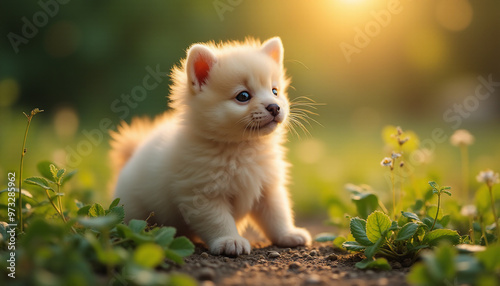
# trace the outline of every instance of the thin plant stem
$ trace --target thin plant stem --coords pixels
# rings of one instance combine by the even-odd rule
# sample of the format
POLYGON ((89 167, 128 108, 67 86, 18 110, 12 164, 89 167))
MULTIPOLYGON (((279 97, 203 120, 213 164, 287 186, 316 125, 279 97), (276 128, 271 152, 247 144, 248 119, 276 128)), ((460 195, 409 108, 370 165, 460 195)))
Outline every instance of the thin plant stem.
POLYGON ((393 201, 392 203, 393 207, 393 211, 394 219, 396 219, 396 196, 395 187, 394 176, 394 172, 392 168, 391 169, 391 174, 392 192, 393 201))
POLYGON ((64 216, 62 202, 61 196, 59 195, 60 191, 60 186, 61 185, 57 184, 57 198, 60 211, 62 215, 64 221, 66 222, 66 220, 64 216))
POLYGON ((431 232, 434 229, 436 222, 437 221, 440 209, 440 193, 438 193, 438 202, 436 215, 432 226, 430 230, 431 232))
POLYGON ((471 238, 472 244, 475 244, 475 239, 473 224, 473 217, 471 216, 469 216, 469 223, 470 227, 469 234, 471 238))
POLYGON ((403 185, 402 172, 402 168, 400 165, 399 170, 399 178, 400 184, 399 197, 399 201, 398 203, 400 207, 399 209, 402 209, 403 207, 402 202, 404 201, 402 200, 403 194, 403 185))
POLYGON ((43 110, 38 110, 40 109, 36 108, 31 111, 30 115, 27 115, 27 114, 23 112, 23 113, 27 118, 28 120, 23 140, 21 156, 20 162, 19 181, 19 218, 20 232, 23 233, 24 228, 22 208, 22 175, 23 169, 24 157, 27 151, 26 149, 26 145, 27 137, 29 129, 33 116, 40 112, 43 112, 43 110))
POLYGON ((495 221, 496 228, 498 235, 497 237, 500 239, 500 228, 498 224, 498 217, 496 212, 494 196, 493 195, 492 186, 488 185, 490 195, 491 207, 492 211, 495 221))
POLYGON ((49 190, 45 190, 49 201, 58 214, 61 216, 62 220, 66 223, 65 217, 64 216, 61 211, 54 203, 48 191, 49 190))
POLYGON ((490 246, 489 245, 487 237, 485 231, 484 223, 482 217, 480 217, 480 223, 482 234, 482 235, 484 238, 486 247, 490 246))
POLYGON ((468 201, 470 196, 468 182, 468 173, 469 173, 468 169, 469 161, 468 154, 468 150, 466 145, 461 145, 463 146, 460 146, 462 161, 462 186, 464 194, 466 201, 468 201))

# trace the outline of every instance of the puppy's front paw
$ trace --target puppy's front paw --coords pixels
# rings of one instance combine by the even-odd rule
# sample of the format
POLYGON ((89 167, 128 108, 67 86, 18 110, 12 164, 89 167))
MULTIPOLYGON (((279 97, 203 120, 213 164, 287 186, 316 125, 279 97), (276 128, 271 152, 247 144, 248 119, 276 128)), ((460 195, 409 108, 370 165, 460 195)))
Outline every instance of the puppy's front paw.
POLYGON ((273 241, 274 244, 281 247, 295 247, 300 246, 307 245, 311 243, 311 237, 309 233, 306 229, 300 228, 294 228, 280 236, 276 241, 273 241))
POLYGON ((250 254, 251 248, 250 244, 249 244, 248 240, 240 236, 233 237, 231 236, 225 236, 216 239, 208 245, 212 254, 218 255, 237 256, 241 254, 250 254))

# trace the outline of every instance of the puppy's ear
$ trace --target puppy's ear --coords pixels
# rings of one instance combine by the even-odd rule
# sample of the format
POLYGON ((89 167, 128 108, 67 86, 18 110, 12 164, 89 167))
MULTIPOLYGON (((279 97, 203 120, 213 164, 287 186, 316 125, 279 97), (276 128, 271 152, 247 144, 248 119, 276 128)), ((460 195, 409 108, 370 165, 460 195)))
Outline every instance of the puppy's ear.
POLYGON ((187 53, 187 61, 186 66, 188 79, 188 83, 194 91, 201 91, 201 87, 205 84, 209 76, 209 72, 217 60, 215 56, 211 50, 206 46, 200 44, 196 44, 191 46, 187 53))
POLYGON ((283 57, 284 51, 281 39, 278 37, 274 37, 262 43, 262 51, 270 56, 277 63, 281 66, 283 62, 283 57))

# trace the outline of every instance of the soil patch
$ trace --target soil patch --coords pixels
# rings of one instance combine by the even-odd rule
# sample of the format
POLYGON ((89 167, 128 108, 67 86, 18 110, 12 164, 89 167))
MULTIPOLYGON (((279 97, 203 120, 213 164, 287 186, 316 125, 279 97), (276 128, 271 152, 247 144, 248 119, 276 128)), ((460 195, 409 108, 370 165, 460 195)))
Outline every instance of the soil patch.
POLYGON ((293 248, 281 248, 271 245, 267 242, 255 242, 252 246, 252 251, 250 255, 242 255, 235 258, 211 255, 203 244, 196 245, 195 253, 184 260, 187 262, 182 266, 175 266, 173 271, 186 273, 196 278, 202 286, 215 285, 353 285, 363 286, 368 285, 408 285, 405 278, 410 269, 398 263, 393 264, 393 270, 389 271, 359 270, 353 265, 364 258, 358 254, 350 254, 333 248, 331 243, 326 243, 313 242, 312 246, 293 248))

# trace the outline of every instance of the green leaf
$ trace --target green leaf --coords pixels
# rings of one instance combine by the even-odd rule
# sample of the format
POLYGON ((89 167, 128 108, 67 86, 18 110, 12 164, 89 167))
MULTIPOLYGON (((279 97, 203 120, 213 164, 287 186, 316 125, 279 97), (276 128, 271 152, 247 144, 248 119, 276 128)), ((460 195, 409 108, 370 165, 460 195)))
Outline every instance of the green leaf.
POLYGON ((460 236, 456 231, 448 229, 437 229, 430 232, 429 232, 424 236, 423 241, 424 244, 428 244, 432 246, 436 246, 439 242, 444 240, 448 241, 454 245, 459 244, 460 242, 460 236))
POLYGON ((386 270, 390 270, 392 269, 390 265, 386 259, 384 258, 373 259, 369 259, 367 258, 355 264, 356 267, 360 269, 369 269, 386 270))
POLYGON ((439 221, 440 224, 444 227, 446 227, 450 221, 451 220, 451 216, 449 215, 444 215, 439 221))
POLYGON ((40 177, 29 177, 24 180, 25 183, 38 186, 44 189, 54 191, 49 185, 48 181, 44 178, 40 177))
POLYGON ((406 240, 412 238, 413 236, 416 232, 419 226, 418 224, 413 222, 408 222, 410 223, 405 224, 398 232, 397 236, 395 240, 398 241, 406 240))
POLYGON ((194 251, 194 246, 191 241, 185 237, 178 237, 174 239, 174 241, 170 244, 170 248, 166 249, 165 250, 165 256, 176 263, 180 265, 184 264, 183 257, 185 257, 191 255, 194 251))
POLYGON ((350 229, 351 233, 356 241, 362 245, 369 246, 374 244, 370 241, 367 236, 366 231, 366 221, 357 217, 351 219, 350 224, 350 229))
POLYGON ((493 272, 498 271, 499 268, 500 270, 500 245, 496 243, 496 245, 489 246, 486 251, 475 254, 478 259, 484 266, 488 271, 493 272))
POLYGON ((93 217, 81 217, 77 218, 77 222, 86 227, 94 229, 100 231, 107 229, 110 229, 114 227, 120 222, 120 218, 118 217, 114 214, 111 214, 107 216, 93 217))
POLYGON ((133 233, 141 233, 146 228, 147 224, 147 222, 143 220, 140 220, 132 219, 129 223, 128 225, 130 229, 133 233))
POLYGON ((117 198, 113 200, 108 209, 110 210, 115 207, 118 206, 119 202, 120 202, 120 198, 117 198))
POLYGON ((57 178, 60 183, 61 179, 64 175, 66 171, 63 167, 62 169, 60 169, 58 170, 56 176, 57 174, 57 178))
POLYGON ((79 170, 73 170, 71 171, 66 173, 64 177, 63 177, 61 181, 61 185, 63 185, 73 177, 78 171, 79 170))
POLYGON ((122 222, 124 220, 125 216, 125 212, 123 206, 118 206, 116 207, 112 207, 114 208, 110 209, 107 215, 113 214, 117 216, 120 222, 122 222))
POLYGON ((171 244, 170 243, 169 249, 177 254, 182 257, 185 257, 191 255, 194 251, 194 244, 187 238, 183 236, 174 239, 171 244))
POLYGON ((160 228, 157 228, 155 234, 155 242, 164 247, 168 247, 172 242, 174 240, 175 232, 176 234, 176 229, 172 227, 164 227, 160 228))
POLYGON ((354 251, 364 251, 366 248, 366 246, 362 245, 355 241, 347 241, 343 243, 342 246, 344 248, 347 250, 354 251))
POLYGON ((165 257, 164 251, 163 251, 162 247, 156 244, 152 243, 146 243, 138 246, 133 255, 133 259, 135 263, 141 266, 148 268, 153 268, 157 266, 162 262, 165 257))
POLYGON ((338 248, 344 250, 346 249, 343 247, 343 243, 346 242, 346 238, 343 236, 339 236, 333 241, 333 245, 338 248))
POLYGON ((102 264, 107 265, 113 266, 118 264, 122 258, 120 248, 112 249, 114 248, 107 249, 103 249, 102 245, 99 241, 95 236, 95 235, 90 232, 86 232, 84 236, 87 241, 94 249, 98 259, 102 264))
POLYGON ((181 265, 185 264, 184 263, 183 257, 179 255, 175 252, 169 249, 166 249, 165 252, 165 257, 171 260, 177 264, 181 265))
POLYGON ((421 221, 420 220, 417 214, 410 212, 402 212, 404 211, 401 212, 403 216, 417 221, 421 221))
POLYGON ((391 230, 395 231, 400 229, 399 224, 398 226, 398 222, 394 221, 392 221, 390 228, 387 230, 391 230))
POLYGON ((452 195, 451 192, 444 190, 442 192, 450 196, 452 195))
POLYGON ((58 169, 54 164, 50 164, 49 167, 53 180, 56 182, 58 181, 58 177, 57 175, 58 169))
POLYGON ((434 282, 430 276, 424 263, 417 263, 412 267, 410 272, 407 276, 408 283, 409 282, 413 284, 411 285, 420 285, 424 286, 431 285, 440 285, 435 282, 435 280, 434 282))
POLYGON ((429 181, 428 183, 433 189, 438 191, 439 190, 439 186, 436 182, 432 181, 429 181))
POLYGON ((318 242, 324 242, 333 241, 338 237, 331 233, 321 233, 317 235, 316 235, 314 240, 318 242))
POLYGON ((367 236, 370 241, 374 243, 379 240, 382 236, 384 232, 388 231, 391 226, 391 221, 389 217, 380 211, 376 211, 368 216, 366 226, 366 230, 367 236))
POLYGON ((373 258, 373 257, 380 249, 384 244, 385 240, 385 235, 387 235, 387 232, 384 232, 380 238, 371 246, 368 246, 365 250, 365 256, 368 258, 373 258))
POLYGON ((427 263, 434 277, 438 277, 444 281, 445 280, 452 281, 456 275, 456 266, 454 259, 456 256, 456 251, 454 247, 447 245, 442 245, 436 249, 434 253, 434 258, 431 253, 423 256, 424 261, 427 263))
POLYGON ((167 285, 168 286, 176 286, 180 285, 185 286, 195 286, 199 284, 191 277, 185 274, 171 274, 169 275, 169 279, 167 285))
POLYGON ((87 216, 91 207, 90 205, 87 205, 82 207, 77 211, 77 215, 80 216, 87 216))
POLYGON ((47 179, 52 180, 53 180, 53 177, 50 169, 50 165, 53 165, 53 163, 49 161, 42 161, 37 164, 37 169, 40 174, 47 179))
MULTIPOLYGON (((426 217, 422 219, 422 221, 427 227, 428 228, 430 229, 432 226, 434 221, 433 219, 429 217, 426 217)), ((438 227, 438 224, 436 224, 435 227, 438 227)))
POLYGON ((104 216, 105 214, 104 208, 99 204, 98 203, 94 203, 90 208, 88 212, 88 215, 91 217, 95 217, 104 216))
POLYGON ((349 184, 345 187, 351 194, 351 200, 355 203, 358 213, 362 218, 366 219, 368 215, 374 211, 378 208, 378 197, 367 189, 371 187, 367 187, 359 186, 349 184))

